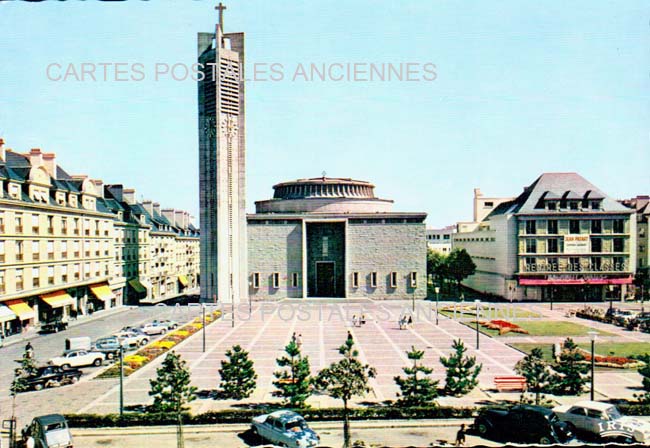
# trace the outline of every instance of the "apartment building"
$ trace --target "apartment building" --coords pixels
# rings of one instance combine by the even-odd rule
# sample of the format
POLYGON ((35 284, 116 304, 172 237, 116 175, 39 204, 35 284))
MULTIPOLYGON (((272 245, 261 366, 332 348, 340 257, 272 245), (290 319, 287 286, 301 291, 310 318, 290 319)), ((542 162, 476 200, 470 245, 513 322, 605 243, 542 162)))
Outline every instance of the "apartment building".
POLYGON ((181 294, 197 287, 199 278, 198 231, 191 223, 187 212, 173 210, 173 219, 169 221, 154 209, 146 211, 147 203, 137 204, 134 191, 117 186, 104 186, 102 182, 83 175, 71 175, 58 165, 54 154, 34 149, 24 155, 6 148, 0 138, 0 334, 15 333, 45 321, 71 317, 142 300, 155 300, 181 294), (154 288, 154 277, 159 284, 165 284, 164 291, 154 288), (156 263, 169 267, 163 271, 156 271, 156 263), (158 240, 162 234, 166 242, 160 248, 158 240), (173 259, 165 261, 168 252, 173 259))
MULTIPOLYGON (((499 295, 510 300, 600 300, 611 298, 626 298, 629 294, 636 266, 636 213, 610 197, 576 173, 544 173, 516 198, 502 201, 481 219, 472 223, 459 223, 459 232, 454 235, 454 247, 466 249, 477 266, 476 274, 466 280, 465 284, 478 291, 499 295)), ((474 214, 483 198, 475 195, 474 214)))

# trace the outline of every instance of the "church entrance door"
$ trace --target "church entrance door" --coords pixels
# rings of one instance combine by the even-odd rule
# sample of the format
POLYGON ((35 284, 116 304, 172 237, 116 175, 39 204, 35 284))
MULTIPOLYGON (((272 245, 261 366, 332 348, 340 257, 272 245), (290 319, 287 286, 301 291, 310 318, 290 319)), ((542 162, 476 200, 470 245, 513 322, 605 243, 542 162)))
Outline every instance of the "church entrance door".
POLYGON ((316 297, 335 297, 335 262, 316 262, 316 297))

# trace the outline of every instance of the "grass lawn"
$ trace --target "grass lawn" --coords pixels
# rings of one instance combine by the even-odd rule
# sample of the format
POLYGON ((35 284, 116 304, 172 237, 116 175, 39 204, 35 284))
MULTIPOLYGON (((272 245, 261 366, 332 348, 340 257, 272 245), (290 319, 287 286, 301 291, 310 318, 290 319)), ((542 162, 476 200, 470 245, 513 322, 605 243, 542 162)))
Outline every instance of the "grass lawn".
MULTIPOLYGON (((501 319, 506 320, 524 318, 539 318, 543 315, 528 310, 524 308, 516 307, 510 308, 504 306, 495 310, 480 309, 479 317, 483 319, 501 319)), ((475 309, 469 310, 464 310, 458 309, 456 312, 456 318, 472 318, 476 316, 475 309)), ((454 314, 453 310, 444 310, 439 313, 446 316, 446 317, 453 318, 454 314)))
MULTIPOLYGON (((518 321, 515 323, 530 333, 528 335, 514 332, 510 332, 500 336, 497 330, 487 329, 483 327, 479 327, 481 332, 492 337, 506 337, 547 336, 564 336, 568 337, 575 336, 587 336, 592 329, 588 327, 570 322, 541 320, 534 320, 530 321, 518 321)), ((596 330, 600 335, 607 336, 612 336, 612 334, 602 331, 596 330)), ((468 326, 474 329, 474 323, 464 322, 468 326)))
MULTIPOLYGON (((631 357, 635 355, 650 354, 650 344, 644 343, 598 343, 596 340, 595 349, 596 354, 602 356, 612 356, 631 357)), ((532 349, 538 347, 542 349, 545 359, 551 361, 552 359, 552 344, 526 343, 511 343, 507 345, 526 353, 530 353, 532 349)), ((578 346, 586 350, 590 350, 590 343, 579 343, 578 346)))

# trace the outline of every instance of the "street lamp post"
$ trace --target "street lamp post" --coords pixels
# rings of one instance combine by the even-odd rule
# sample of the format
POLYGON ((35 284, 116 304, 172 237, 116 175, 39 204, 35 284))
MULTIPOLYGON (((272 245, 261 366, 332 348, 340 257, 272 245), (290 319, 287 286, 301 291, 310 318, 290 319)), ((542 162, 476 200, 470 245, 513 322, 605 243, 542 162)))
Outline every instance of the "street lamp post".
POLYGON ((202 350, 205 354, 206 348, 206 328, 205 330, 206 322, 206 312, 205 314, 206 305, 202 303, 202 350))
POLYGON ((610 295, 609 293, 610 308, 609 306, 610 312, 610 316, 613 311, 613 297, 614 285, 610 284, 608 287, 610 295))
POLYGON ((476 328, 476 349, 478 352, 479 348, 479 314, 480 300, 476 299, 478 300, 475 300, 476 314, 476 320, 475 324, 476 328))
POLYGON ((120 380, 119 384, 120 388, 119 395, 119 408, 120 418, 122 418, 124 409, 123 378, 123 358, 124 348, 120 342, 119 356, 120 374, 120 380))
POLYGON ((594 331, 589 331, 589 335, 591 343, 591 379, 590 396, 590 400, 594 402, 594 382, 595 360, 595 343, 598 333, 594 331))
POLYGON ((439 323, 439 307, 438 309, 439 303, 439 299, 440 287, 438 286, 437 285, 434 289, 436 296, 436 305, 435 309, 436 313, 436 325, 440 324, 439 323))

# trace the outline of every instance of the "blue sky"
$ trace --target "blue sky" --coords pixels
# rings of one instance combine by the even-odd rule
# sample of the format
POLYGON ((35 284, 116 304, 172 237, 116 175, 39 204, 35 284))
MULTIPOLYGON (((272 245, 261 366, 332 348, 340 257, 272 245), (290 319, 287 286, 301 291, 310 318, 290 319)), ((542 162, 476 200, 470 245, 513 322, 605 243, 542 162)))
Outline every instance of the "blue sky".
MULTIPOLYGON (((287 76, 282 82, 256 81, 247 83, 248 204, 271 197, 273 183, 297 178, 319 176, 323 170, 333 177, 351 177, 374 182, 379 197, 394 199, 396 211, 427 211, 429 226, 441 226, 471 218, 472 188, 479 187, 489 196, 512 196, 544 171, 577 171, 610 195, 618 198, 650 193, 650 4, 646 1, 550 1, 537 3, 516 1, 351 1, 227 0, 225 31, 245 31, 248 66, 279 63, 287 76), (314 63, 436 64, 437 79, 432 82, 347 82, 290 80, 297 65, 314 63)), ((61 166, 70 171, 137 188, 138 197, 156 199, 165 207, 183 208, 198 216, 197 89, 194 81, 154 80, 155 63, 192 64, 196 57, 196 32, 212 31, 217 15, 212 1, 170 1, 109 3, 68 1, 38 3, 0 2, 0 133, 9 147, 24 153, 34 146, 56 154, 61 166), (79 66, 83 63, 143 63, 146 80, 121 82, 109 81, 50 81, 45 72, 50 63, 79 66)))

